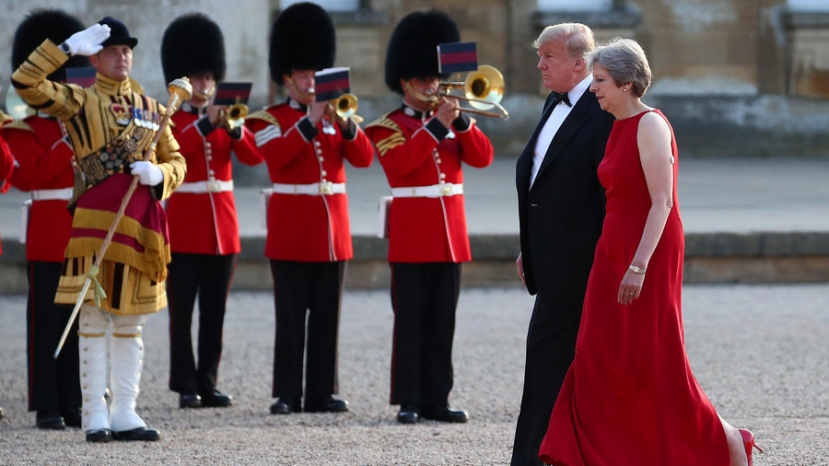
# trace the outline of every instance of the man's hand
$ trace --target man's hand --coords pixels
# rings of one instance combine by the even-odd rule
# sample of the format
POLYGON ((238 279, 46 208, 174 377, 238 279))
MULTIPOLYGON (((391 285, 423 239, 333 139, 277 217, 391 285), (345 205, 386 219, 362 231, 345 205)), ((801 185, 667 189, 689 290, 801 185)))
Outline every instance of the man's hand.
POLYGON ((516 261, 516 267, 518 275, 523 285, 526 286, 526 281, 524 271, 524 267, 522 255, 520 252, 519 255, 516 261))
POLYGON ((137 161, 130 164, 131 171, 133 175, 138 175, 140 184, 151 186, 155 186, 163 182, 163 171, 150 161, 137 161))
POLYGON ((78 55, 87 56, 96 54, 103 48, 101 44, 109 38, 110 34, 110 30, 109 26, 96 23, 85 30, 77 32, 67 39, 64 43, 68 49, 70 55, 78 55))
POLYGON ((320 121, 324 118, 327 118, 329 114, 329 104, 327 100, 322 102, 315 102, 310 105, 310 110, 308 113, 308 117, 311 123, 315 126, 320 121))
POLYGON ((448 129, 450 129, 453 121, 459 116, 458 103, 457 99, 448 97, 446 97, 441 100, 434 113, 436 118, 448 129))
POLYGON ((207 110, 207 115, 212 125, 217 128, 221 126, 223 122, 221 120, 222 116, 224 115, 223 110, 226 112, 226 106, 213 105, 214 104, 210 103, 207 110))

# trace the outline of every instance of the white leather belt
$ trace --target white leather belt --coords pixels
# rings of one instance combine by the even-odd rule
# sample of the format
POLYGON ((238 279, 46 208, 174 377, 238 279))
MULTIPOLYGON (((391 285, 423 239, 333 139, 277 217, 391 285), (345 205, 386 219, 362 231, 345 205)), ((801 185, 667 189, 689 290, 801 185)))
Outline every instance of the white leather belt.
POLYGON ((208 181, 188 182, 183 183, 176 188, 175 192, 184 193, 199 193, 222 192, 233 191, 234 185, 232 180, 227 181, 215 180, 206 180, 208 181))
POLYGON ((392 196, 396 198, 425 197, 435 198, 438 197, 458 195, 463 194, 463 184, 442 183, 436 185, 392 188, 392 196))
POLYGON ((73 188, 67 187, 69 188, 37 190, 31 191, 31 198, 33 201, 54 200, 65 200, 67 201, 71 199, 73 194, 73 188))
POLYGON ((291 184, 273 183, 273 193, 286 194, 321 195, 334 194, 342 194, 346 192, 345 183, 341 183, 321 182, 323 183, 299 184, 291 184))

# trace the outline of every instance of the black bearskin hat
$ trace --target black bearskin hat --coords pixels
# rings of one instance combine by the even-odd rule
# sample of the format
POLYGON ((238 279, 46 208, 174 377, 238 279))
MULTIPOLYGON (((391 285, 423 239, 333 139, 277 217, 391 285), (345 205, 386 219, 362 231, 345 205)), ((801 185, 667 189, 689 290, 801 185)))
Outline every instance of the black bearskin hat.
POLYGON ((292 69, 305 70, 320 70, 332 67, 334 63, 336 54, 336 40, 334 24, 327 12, 321 7, 313 3, 307 2, 302 2, 291 5, 279 14, 273 25, 270 39, 269 64, 272 80, 279 85, 283 85, 282 76, 286 74, 290 75, 292 69))
MULTIPOLYGON (((40 9, 30 12, 20 24, 15 32, 12 51, 12 69, 16 70, 43 41, 48 38, 58 46, 73 34, 86 28, 79 19, 59 9, 40 9)), ((73 56, 60 68, 47 77, 53 81, 62 82, 66 80, 66 68, 73 67, 87 67, 91 64, 86 56, 73 56)))
POLYGON ((457 24, 446 13, 433 9, 411 12, 400 20, 393 32, 388 45, 385 64, 385 81, 388 88, 402 96, 403 92, 399 82, 401 78, 405 80, 415 77, 425 78, 438 76, 447 77, 439 73, 437 45, 444 43, 460 42, 460 34, 457 24))
POLYGON ((190 13, 178 17, 169 24, 162 37, 161 52, 162 67, 166 83, 181 77, 206 73, 212 73, 216 82, 223 81, 226 70, 226 61, 223 35, 219 26, 205 15, 200 13, 190 13))

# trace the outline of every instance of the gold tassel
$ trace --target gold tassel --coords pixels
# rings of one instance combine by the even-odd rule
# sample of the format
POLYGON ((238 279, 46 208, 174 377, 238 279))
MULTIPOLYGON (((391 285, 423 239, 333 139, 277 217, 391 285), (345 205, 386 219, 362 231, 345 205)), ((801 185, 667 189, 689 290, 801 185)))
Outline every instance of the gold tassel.
POLYGON ((96 307, 101 308, 101 301, 106 298, 106 294, 103 288, 98 280, 97 276, 99 272, 99 267, 96 265, 92 265, 92 266, 86 276, 94 283, 94 301, 96 307))

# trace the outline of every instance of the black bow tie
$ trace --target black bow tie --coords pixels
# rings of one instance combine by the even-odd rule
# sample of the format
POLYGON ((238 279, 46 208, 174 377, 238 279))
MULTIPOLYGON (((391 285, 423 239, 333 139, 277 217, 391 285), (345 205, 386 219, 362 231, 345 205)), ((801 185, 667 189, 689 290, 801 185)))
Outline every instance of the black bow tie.
POLYGON ((572 107, 572 105, 569 99, 569 97, 567 93, 558 93, 553 91, 554 96, 555 96, 554 100, 556 101, 555 105, 562 102, 566 104, 568 107, 572 107))

